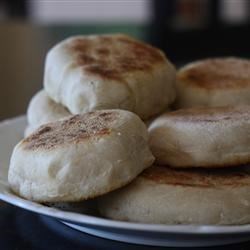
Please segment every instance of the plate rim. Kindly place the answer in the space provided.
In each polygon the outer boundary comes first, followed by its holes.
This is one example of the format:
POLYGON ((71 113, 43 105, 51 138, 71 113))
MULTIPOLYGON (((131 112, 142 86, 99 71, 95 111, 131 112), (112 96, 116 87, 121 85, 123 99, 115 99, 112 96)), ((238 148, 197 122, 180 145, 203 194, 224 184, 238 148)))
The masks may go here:
POLYGON ((94 226, 100 226, 108 228, 125 229, 141 231, 146 231, 150 232, 152 231, 160 233, 170 233, 193 234, 231 234, 246 233, 250 233, 250 224, 242 225, 222 226, 224 225, 175 225, 153 224, 140 223, 121 221, 103 218, 92 215, 83 214, 79 213, 66 211, 58 209, 53 207, 49 207, 32 201, 26 200, 14 194, 10 193, 2 193, 0 187, 0 199, 6 202, 24 209, 37 213, 44 215, 50 216, 60 220, 67 221, 77 224, 86 224, 94 226))

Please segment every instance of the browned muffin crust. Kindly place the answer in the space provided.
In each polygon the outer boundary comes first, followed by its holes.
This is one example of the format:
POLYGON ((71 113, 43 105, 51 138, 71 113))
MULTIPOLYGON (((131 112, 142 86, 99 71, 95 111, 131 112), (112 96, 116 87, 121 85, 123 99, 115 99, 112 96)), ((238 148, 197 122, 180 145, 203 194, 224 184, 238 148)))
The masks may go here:
POLYGON ((167 166, 154 166, 147 169, 141 174, 140 178, 144 178, 159 184, 176 185, 186 187, 190 187, 219 188, 223 188, 223 186, 233 186, 231 187, 240 186, 250 186, 250 172, 249 167, 244 167, 221 169, 184 169, 186 170, 178 169, 174 169, 167 166))
POLYGON ((81 142, 86 139, 93 138, 106 135, 111 133, 111 124, 113 120, 115 120, 118 114, 114 111, 97 111, 80 115, 76 115, 66 119, 52 123, 49 123, 40 127, 40 128, 29 136, 22 142, 26 150, 46 149, 47 150, 60 146, 73 143, 76 144, 81 142))
POLYGON ((208 90, 219 89, 225 89, 229 88, 234 89, 250 86, 250 61, 248 60, 235 58, 221 58, 209 59, 203 60, 193 64, 191 67, 183 68, 177 75, 177 79, 189 85, 208 90))
POLYGON ((112 80, 118 80, 119 82, 123 82, 124 75, 136 71, 149 71, 159 63, 162 63, 166 61, 164 54, 159 50, 149 45, 122 34, 118 34, 116 35, 100 35, 93 40, 91 37, 87 37, 77 38, 69 44, 69 48, 76 56, 77 66, 83 67, 84 71, 92 75, 112 80))
POLYGON ((170 112, 165 113, 163 116, 176 122, 221 122, 221 120, 235 120, 239 119, 250 120, 250 106, 244 105, 236 107, 234 107, 226 106, 228 107, 197 107, 185 109, 181 109, 176 111, 170 112))

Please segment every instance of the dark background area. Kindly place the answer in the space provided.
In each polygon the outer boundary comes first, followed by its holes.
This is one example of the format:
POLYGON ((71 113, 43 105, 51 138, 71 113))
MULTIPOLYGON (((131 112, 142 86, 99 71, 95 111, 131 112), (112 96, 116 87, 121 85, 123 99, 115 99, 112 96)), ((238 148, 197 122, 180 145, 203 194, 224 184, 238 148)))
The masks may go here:
MULTIPOLYGON (((250 57, 250 48, 249 44, 250 40, 249 23, 249 17, 250 1, 244 1, 245 15, 241 20, 225 20, 219 15, 223 13, 223 6, 219 0, 201 1, 193 1, 193 5, 189 6, 180 6, 178 10, 177 1, 168 1, 160 0, 152 2, 153 6, 154 17, 150 31, 150 38, 153 44, 163 49, 174 62, 184 62, 207 57, 229 56, 250 57), (196 27, 194 23, 183 27, 173 25, 173 21, 178 13, 184 15, 185 20, 184 21, 193 17, 198 22, 196 27), (201 13, 195 16, 196 12, 201 13), (195 6, 195 2, 200 3, 195 6), (199 25, 199 21, 202 21, 201 25, 199 25), (190 11, 190 17, 188 14, 190 11)), ((241 1, 234 0, 236 6, 241 1)))
MULTIPOLYGON (((249 44, 250 40, 249 24, 250 18, 249 14, 250 4, 250 0, 171 0, 145 0, 150 2, 152 18, 149 23, 145 24, 143 39, 164 50, 173 61, 178 63, 179 61, 183 62, 206 57, 234 55, 244 57, 250 57, 250 48, 249 44), (223 8, 230 2, 234 2, 236 10, 237 6, 243 6, 237 8, 245 9, 243 18, 228 17, 227 20, 223 20, 223 8), (179 23, 175 21, 182 19, 179 23)), ((4 8, 8 17, 16 19, 29 19, 29 1, 25 0, 1 0, 0 2, 4 8)), ((76 26, 82 26, 79 22, 76 26)))

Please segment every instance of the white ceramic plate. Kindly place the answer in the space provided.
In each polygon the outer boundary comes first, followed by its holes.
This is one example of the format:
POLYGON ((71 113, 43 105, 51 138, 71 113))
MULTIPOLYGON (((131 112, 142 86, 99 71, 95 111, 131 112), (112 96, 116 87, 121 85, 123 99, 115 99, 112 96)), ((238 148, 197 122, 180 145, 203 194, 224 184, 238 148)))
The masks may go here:
POLYGON ((69 212, 54 208, 49 207, 20 198, 11 192, 8 186, 7 178, 9 159, 14 145, 22 138, 24 129, 26 125, 26 118, 24 116, 5 121, 0 123, 0 199, 17 206, 40 214, 50 216, 60 220, 67 225, 77 230, 105 238, 120 241, 147 245, 162 246, 210 246, 227 244, 250 240, 250 225, 234 226, 208 226, 204 225, 200 226, 192 225, 178 225, 174 226, 168 225, 144 224, 124 222, 105 219, 94 215, 89 215, 73 212, 69 212))

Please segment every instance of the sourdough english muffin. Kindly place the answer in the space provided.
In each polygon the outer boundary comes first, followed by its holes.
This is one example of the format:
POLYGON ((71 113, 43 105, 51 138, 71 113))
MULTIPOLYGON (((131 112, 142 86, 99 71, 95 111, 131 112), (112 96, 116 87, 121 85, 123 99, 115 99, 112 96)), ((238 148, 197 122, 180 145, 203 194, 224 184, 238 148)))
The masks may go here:
POLYGON ((223 167, 236 166, 250 163, 250 106, 238 106, 236 107, 198 108, 184 109, 164 114, 155 120, 149 127, 149 143, 153 153, 156 158, 156 162, 160 164, 166 164, 175 167, 223 167))
POLYGON ((55 102, 48 96, 44 90, 41 90, 33 96, 28 106, 27 115, 28 124, 29 124, 27 129, 26 130, 25 134, 29 134, 41 125, 46 123, 55 121, 66 117, 71 115, 71 114, 66 108, 59 104, 55 102))
POLYGON ((223 58, 207 59, 188 64, 179 70, 177 74, 177 87, 176 108, 185 108, 199 106, 216 107, 214 106, 241 105, 250 105, 250 60, 230 57, 228 58, 223 58))
POLYGON ((190 169, 182 170, 172 169, 165 166, 154 166, 147 169, 141 174, 131 183, 125 187, 112 192, 97 199, 100 212, 103 216, 113 219, 118 220, 147 223, 166 224, 211 224, 224 225, 243 224, 250 223, 250 174, 249 169, 242 168, 219 169, 215 170, 201 169, 190 169))
POLYGON ((148 135, 146 127, 139 117, 131 112, 122 110, 104 110, 87 113, 82 115, 77 115, 58 121, 41 126, 40 128, 17 144, 12 154, 10 164, 8 178, 11 189, 16 193, 25 198, 40 202, 62 202, 79 201, 98 196, 120 187, 130 182, 143 170, 151 165, 154 159, 149 149, 147 141, 148 135))
POLYGON ((126 35, 118 34, 112 35, 103 35, 77 36, 69 38, 59 43, 48 52, 45 65, 44 88, 52 99, 68 108, 71 113, 75 114, 102 109, 125 109, 136 113, 144 120, 164 111, 174 100, 175 96, 174 84, 175 86, 176 72, 174 66, 167 60, 163 52, 145 43, 141 42, 126 35))

